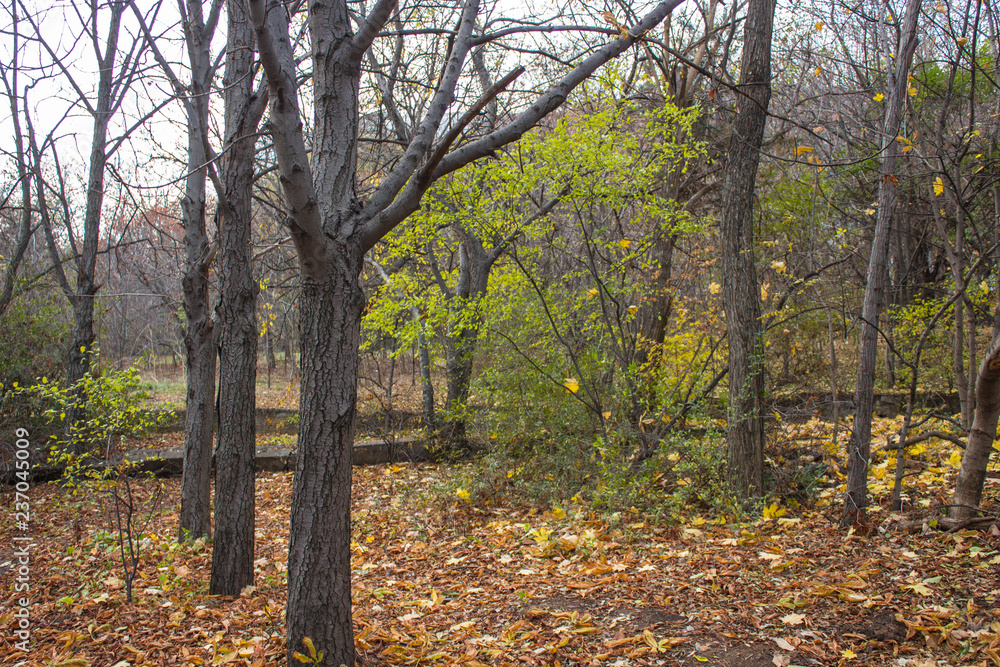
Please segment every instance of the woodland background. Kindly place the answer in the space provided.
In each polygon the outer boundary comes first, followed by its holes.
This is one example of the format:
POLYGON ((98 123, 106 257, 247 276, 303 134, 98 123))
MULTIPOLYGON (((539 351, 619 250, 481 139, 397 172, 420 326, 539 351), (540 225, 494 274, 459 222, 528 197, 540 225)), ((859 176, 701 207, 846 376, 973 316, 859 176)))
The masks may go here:
MULTIPOLYGON (((230 2, 35 4, 14 1, 4 5, 1 70, 7 109, 0 214, 0 373, 6 476, 31 487, 35 522, 55 517, 38 552, 37 664, 198 664, 343 663, 666 662, 766 664, 947 660, 955 664, 999 664, 994 602, 995 481, 990 462, 1000 409, 1000 85, 996 2, 688 2, 564 4, 230 2), (436 461, 351 471, 352 444, 366 438, 425 441, 436 461), (185 450, 183 480, 136 479, 122 453, 171 445, 185 450), (296 475, 254 475, 256 447, 279 445, 298 451, 296 475), (63 467, 62 482, 44 483, 16 462, 16 428, 32 431, 32 467, 63 467), (531 581, 513 588, 462 568, 494 559, 531 581), (287 408, 290 435, 256 432, 255 408, 287 408), (441 583, 455 577, 492 599, 489 623, 461 602, 467 594, 441 583), (368 587, 369 571, 411 572, 368 587), (162 619, 150 633, 132 626, 154 610, 162 619), (248 630, 225 643, 208 625, 248 630), (59 581, 57 561, 80 571, 59 581)), ((14 595, 0 618, 13 624, 14 595)))

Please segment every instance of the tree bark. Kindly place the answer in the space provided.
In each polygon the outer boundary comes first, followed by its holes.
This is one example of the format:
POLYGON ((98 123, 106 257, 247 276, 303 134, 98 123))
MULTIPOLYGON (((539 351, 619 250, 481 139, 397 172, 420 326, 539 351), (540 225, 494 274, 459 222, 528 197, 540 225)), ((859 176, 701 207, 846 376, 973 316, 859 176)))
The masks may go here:
POLYGON ((300 398, 299 446, 292 499, 288 589, 288 637, 289 665, 294 665, 290 652, 302 649, 301 638, 308 637, 326 654, 324 665, 354 665, 354 648, 351 611, 350 546, 350 500, 360 324, 365 299, 359 285, 359 268, 345 261, 322 283, 303 276, 300 310, 302 380, 300 398))
POLYGON ((851 436, 848 443, 847 489, 841 521, 842 526, 858 525, 864 527, 867 523, 867 479, 871 445, 871 423, 874 406, 874 386, 878 339, 879 318, 884 299, 890 226, 897 200, 894 181, 898 180, 894 172, 899 153, 897 138, 902 116, 901 112, 907 93, 908 72, 917 41, 916 29, 920 6, 919 0, 908 0, 902 33, 893 70, 889 72, 888 87, 889 91, 882 145, 877 219, 870 256, 863 304, 855 396, 855 413, 851 436))
POLYGON ((721 232, 722 242, 723 294, 726 312, 730 376, 727 447, 727 478, 730 488, 741 501, 763 494, 763 428, 764 352, 762 336, 760 296, 753 251, 753 195, 771 91, 770 80, 771 39, 775 0, 749 0, 737 110, 723 186, 721 232))
POLYGON ((210 272, 215 252, 208 239, 206 224, 206 186, 208 155, 205 144, 205 133, 208 122, 208 97, 213 71, 210 46, 212 34, 206 34, 200 0, 188 4, 190 9, 185 32, 191 72, 190 92, 186 100, 188 147, 186 190, 181 205, 186 253, 186 264, 182 284, 187 328, 185 335, 187 382, 184 459, 179 535, 179 540, 211 535, 211 465, 215 411, 216 340, 210 301, 210 272))
POLYGON ((245 3, 240 0, 227 0, 228 28, 224 94, 227 157, 223 174, 224 200, 219 207, 220 285, 219 323, 220 327, 219 431, 216 455, 215 524, 210 593, 234 596, 253 582, 256 448, 255 401, 258 335, 256 323, 256 299, 258 287, 252 276, 251 246, 252 232, 251 189, 253 181, 255 134, 263 108, 253 94, 253 36, 245 3))
POLYGON ((997 432, 998 420, 1000 416, 1000 337, 995 335, 991 348, 979 367, 976 385, 976 406, 972 425, 956 483, 949 518, 956 522, 974 517, 981 500, 988 466, 997 432))

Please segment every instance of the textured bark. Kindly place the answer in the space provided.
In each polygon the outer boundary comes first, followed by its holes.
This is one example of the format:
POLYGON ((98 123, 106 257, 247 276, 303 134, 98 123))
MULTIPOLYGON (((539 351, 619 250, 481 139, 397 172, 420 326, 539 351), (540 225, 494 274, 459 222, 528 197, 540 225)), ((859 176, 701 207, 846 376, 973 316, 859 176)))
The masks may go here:
POLYGON ((354 665, 354 649, 351 614, 350 543, 350 503, 360 319, 365 300, 358 281, 358 269, 349 263, 337 264, 340 270, 322 283, 303 278, 300 300, 302 379, 300 401, 299 446, 292 499, 288 589, 288 651, 303 651, 301 639, 308 636, 325 654, 325 665, 354 665))
POLYGON ((227 0, 229 14, 224 92, 227 158, 223 175, 224 203, 219 207, 220 285, 219 323, 220 327, 219 430, 216 457, 215 526, 210 594, 235 595, 253 582, 255 504, 255 397, 258 335, 256 323, 257 285, 252 276, 251 245, 252 232, 251 189, 253 178, 254 135, 261 112, 255 104, 251 72, 253 35, 244 3, 239 0, 227 0))
POLYGON ((628 32, 592 54, 518 117, 483 138, 448 152, 471 115, 461 115, 456 126, 438 136, 455 96, 463 66, 473 44, 473 32, 479 7, 477 0, 467 0, 426 113, 401 157, 364 203, 355 199, 360 67, 363 57, 395 8, 395 0, 376 0, 356 34, 351 34, 345 0, 309 4, 308 22, 313 53, 314 142, 311 157, 306 148, 286 11, 277 0, 249 0, 249 9, 270 97, 270 129, 289 215, 287 221, 298 258, 301 276, 300 319, 302 376, 298 454, 291 509, 287 620, 287 660, 290 667, 298 664, 292 653, 303 650, 302 639, 308 635, 324 654, 322 665, 354 664, 350 574, 350 495, 360 320, 365 300, 358 284, 364 253, 418 207, 421 197, 435 180, 519 138, 565 101, 567 94, 602 64, 636 43, 637 37, 656 25, 680 0, 664 1, 628 32))
POLYGON ((190 10, 186 32, 191 75, 190 94, 186 100, 188 147, 186 190, 181 205, 186 253, 186 262, 182 285, 187 328, 185 336, 187 383, 184 457, 179 534, 179 540, 211 535, 211 466, 214 420, 216 356, 215 326, 212 320, 210 288, 210 269, 215 252, 209 243, 206 226, 206 184, 208 155, 203 138, 208 122, 208 94, 213 72, 210 47, 211 34, 206 34, 200 0, 188 4, 190 10))
POLYGON ((866 526, 867 480, 871 449, 871 424, 874 405, 874 388, 879 319, 884 300, 889 242, 889 231, 897 200, 894 181, 896 177, 894 173, 899 153, 897 138, 901 120, 901 110, 906 98, 908 75, 913 53, 916 47, 916 28, 920 5, 919 0, 908 0, 897 58, 888 80, 889 92, 883 136, 877 217, 869 262, 862 312, 855 398, 855 412, 851 436, 848 443, 847 489, 841 523, 844 527, 855 524, 866 526))
POLYGON ((770 82, 770 61, 774 0, 749 0, 737 110, 723 184, 721 233, 722 241, 723 293, 726 313, 730 377, 727 446, 727 480, 732 491, 742 500, 763 494, 763 419, 764 365, 760 297, 753 252, 753 195, 771 91, 770 82))
POLYGON ((958 521, 974 517, 981 500, 987 469, 993 449, 1000 413, 1000 337, 995 336, 993 344, 979 368, 976 385, 976 406, 973 422, 957 479, 949 518, 958 521))

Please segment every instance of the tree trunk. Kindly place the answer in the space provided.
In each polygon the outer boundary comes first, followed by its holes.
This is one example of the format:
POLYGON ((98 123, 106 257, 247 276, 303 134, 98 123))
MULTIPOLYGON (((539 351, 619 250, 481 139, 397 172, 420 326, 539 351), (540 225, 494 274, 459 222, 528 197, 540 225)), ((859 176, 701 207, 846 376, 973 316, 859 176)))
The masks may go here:
MULTIPOLYGON (((248 7, 270 93, 270 130, 289 214, 286 218, 301 269, 300 340, 302 375, 298 453, 291 508, 287 614, 287 663, 298 665, 294 652, 303 650, 302 638, 310 637, 327 665, 354 665, 350 572, 350 498, 361 318, 365 301, 358 282, 365 252, 419 207, 420 200, 434 181, 518 138, 564 102, 567 94, 600 66, 636 43, 637 38, 657 25, 681 0, 663 1, 637 24, 592 54, 505 127, 450 151, 461 130, 484 108, 479 103, 451 123, 446 122, 472 41, 479 0, 466 1, 439 78, 419 128, 392 169, 364 202, 356 198, 361 61, 395 11, 395 0, 376 0, 354 35, 346 1, 310 3, 308 13, 313 66, 313 150, 306 149, 287 14, 278 0, 249 0, 248 7)), ((495 96, 521 72, 517 68, 494 87, 488 98, 495 96)))
POLYGON ((455 322, 448 334, 446 356, 447 394, 445 405, 449 415, 441 433, 445 440, 455 444, 464 444, 467 439, 468 416, 467 407, 481 323, 480 301, 485 297, 488 287, 489 273, 495 260, 486 252, 480 238, 456 225, 460 240, 459 252, 460 256, 458 281, 454 293, 448 295, 447 302, 455 322), (466 313, 469 308, 473 313, 466 313))
POLYGON ((901 111, 907 92, 908 73, 913 53, 916 47, 916 28, 920 5, 919 0, 908 0, 901 39, 894 68, 889 74, 889 96, 886 112, 882 147, 877 218, 869 262, 862 315, 855 397, 855 413, 852 431, 848 444, 847 490, 841 522, 842 526, 858 525, 864 527, 867 522, 867 480, 871 443, 871 423, 874 406, 874 386, 878 339, 879 318, 884 298, 890 225, 896 204, 895 181, 898 180, 894 172, 899 153, 897 140, 901 119, 901 111))
POLYGON ((974 517, 981 500, 987 470, 997 432, 998 420, 1000 416, 1000 337, 995 335, 992 346, 979 368, 976 385, 976 406, 973 422, 957 479, 949 517, 954 521, 960 521, 974 517))
POLYGON ((288 664, 293 665, 292 651, 303 651, 301 640, 308 636, 325 654, 325 665, 354 665, 354 645, 352 633, 350 566, 350 497, 361 317, 365 300, 359 285, 359 269, 346 263, 338 263, 325 284, 303 277, 300 310, 302 378, 300 400, 299 446, 292 498, 288 585, 288 614, 288 664))
MULTIPOLYGON (((424 322, 421 322, 418 337, 419 364, 422 388, 422 418, 425 426, 433 428, 435 421, 434 390, 431 373, 429 349, 426 337, 424 322)), ((419 313, 415 313, 418 318, 419 313)))
POLYGON ((215 328, 211 316, 210 293, 210 271, 215 252, 208 242, 206 224, 206 181, 208 156, 203 137, 208 121, 208 92, 211 81, 212 66, 210 49, 211 35, 205 36, 201 10, 201 0, 189 4, 188 52, 191 68, 191 90, 187 102, 188 153, 186 191, 181 203, 186 251, 186 265, 182 283, 187 329, 185 336, 187 383, 184 458, 180 520, 178 540, 211 535, 211 465, 214 423, 216 356, 215 328))
POLYGON ((227 10, 229 14, 226 69, 224 77, 227 160, 223 176, 225 199, 220 206, 220 303, 218 311, 220 326, 219 432, 216 456, 215 525, 210 594, 235 595, 253 582, 255 503, 255 400, 258 334, 256 323, 257 284, 252 277, 251 243, 252 233, 251 189, 253 181, 254 136, 261 112, 253 96, 251 69, 253 39, 245 4, 239 0, 227 0, 227 10))
POLYGON ((770 84, 770 61, 774 0, 750 0, 745 31, 740 90, 722 193, 722 262, 724 278, 723 293, 727 320, 730 378, 727 447, 727 479, 732 491, 742 500, 763 494, 763 428, 764 350, 762 341, 760 295, 755 268, 753 246, 753 195, 771 91, 770 84))
MULTIPOLYGON (((100 59, 100 70, 95 107, 93 113, 94 123, 89 168, 83 242, 76 259, 77 283, 72 305, 74 323, 68 358, 67 385, 73 387, 90 371, 90 362, 94 352, 94 303, 98 287, 95 283, 96 262, 104 197, 104 185, 107 160, 107 132, 112 113, 112 98, 111 89, 114 77, 119 33, 124 4, 113 3, 108 28, 108 35, 103 55, 100 59)), ((85 418, 84 409, 86 398, 80 391, 74 391, 74 401, 66 411, 65 423, 68 431, 85 418)), ((75 442, 74 453, 82 454, 87 443, 75 442)))

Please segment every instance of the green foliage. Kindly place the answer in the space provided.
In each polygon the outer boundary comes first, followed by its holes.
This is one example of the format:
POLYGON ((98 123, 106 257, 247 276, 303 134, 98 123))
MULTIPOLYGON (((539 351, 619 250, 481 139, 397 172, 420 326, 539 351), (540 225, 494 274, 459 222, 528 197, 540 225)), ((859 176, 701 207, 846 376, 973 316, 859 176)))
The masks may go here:
POLYGON ((51 423, 61 424, 72 407, 82 408, 85 418, 71 425, 60 435, 54 435, 50 456, 50 464, 68 467, 63 480, 73 485, 78 474, 84 474, 86 455, 103 453, 103 458, 111 458, 122 438, 137 438, 173 416, 164 412, 150 413, 142 406, 149 397, 144 390, 139 372, 141 360, 123 370, 110 369, 104 372, 91 371, 73 386, 65 386, 46 377, 40 378, 36 384, 23 388, 14 386, 15 392, 36 401, 44 417, 51 423))
POLYGON ((65 346, 69 329, 69 319, 65 300, 57 290, 38 288, 20 296, 12 301, 0 322, 0 339, 3 343, 0 347, 0 391, 13 385, 26 386, 41 376, 54 377, 60 376, 65 359, 65 346))

